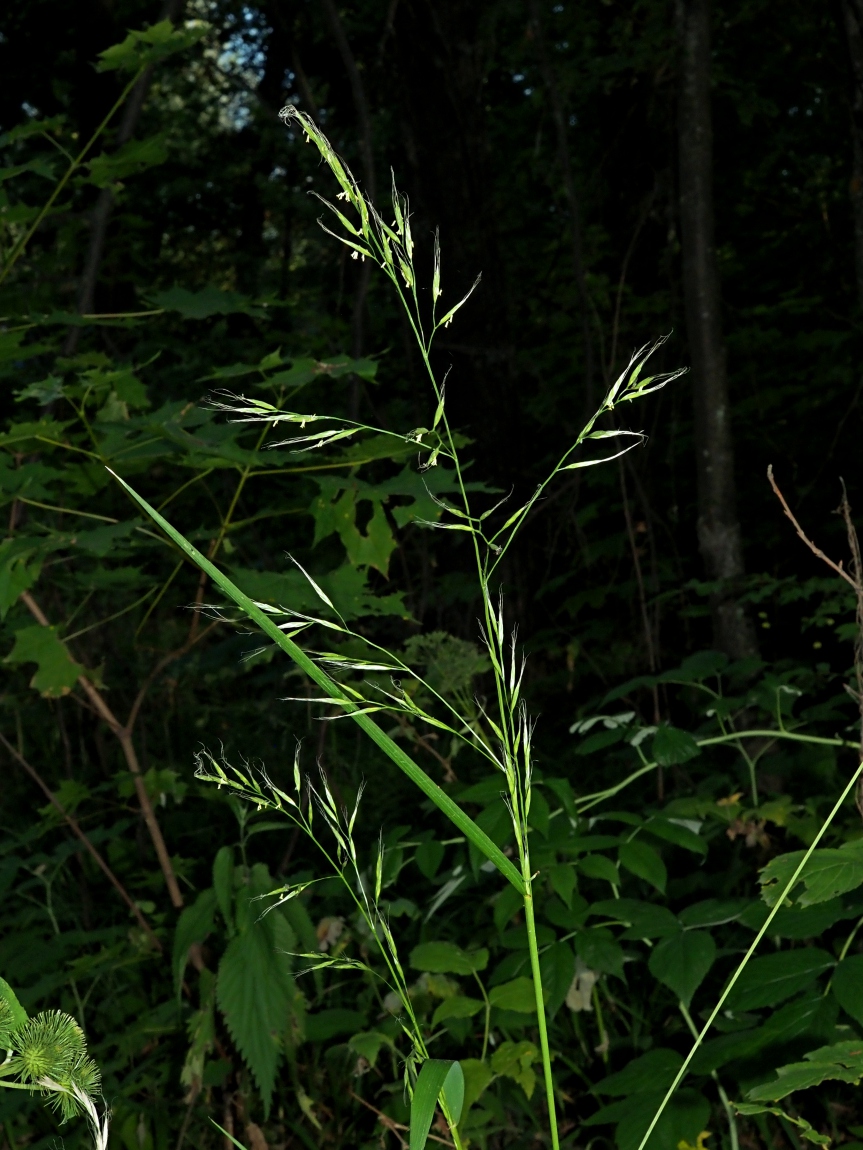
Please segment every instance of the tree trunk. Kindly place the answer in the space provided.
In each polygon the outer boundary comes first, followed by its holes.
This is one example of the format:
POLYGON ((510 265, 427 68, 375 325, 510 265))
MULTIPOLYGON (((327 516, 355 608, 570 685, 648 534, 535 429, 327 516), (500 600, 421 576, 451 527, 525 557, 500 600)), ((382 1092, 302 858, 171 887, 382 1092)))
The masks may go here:
POLYGON ((712 133, 710 91, 710 0, 678 0, 677 8, 681 55, 678 124, 681 238, 686 322, 693 380, 695 442, 697 465, 698 541, 707 576, 720 585, 711 602, 715 645, 735 660, 758 654, 753 627, 735 596, 735 583, 744 572, 741 533, 736 511, 733 453, 725 353, 721 321, 721 293, 714 241, 712 133))
POLYGON ((862 0, 842 0, 843 23, 851 68, 853 84, 851 129, 852 133, 852 174, 850 184, 850 196, 853 214, 855 245, 855 274, 857 290, 858 306, 863 312, 863 4, 862 0))

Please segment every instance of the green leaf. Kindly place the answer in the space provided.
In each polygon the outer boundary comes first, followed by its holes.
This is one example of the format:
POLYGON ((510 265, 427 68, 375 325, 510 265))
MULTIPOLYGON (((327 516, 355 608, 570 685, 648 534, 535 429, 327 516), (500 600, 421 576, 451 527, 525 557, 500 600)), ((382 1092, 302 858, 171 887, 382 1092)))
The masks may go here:
POLYGON ((327 696, 345 699, 344 709, 370 738, 486 857, 493 861, 498 870, 520 891, 524 892, 524 882, 518 870, 496 845, 426 773, 367 715, 361 712, 336 683, 295 643, 279 629, 275 622, 124 481, 115 476, 125 490, 200 569, 206 572, 216 585, 243 610, 246 615, 295 662, 322 691, 327 696))
POLYGON ((121 181, 150 167, 157 166, 165 162, 168 152, 164 138, 160 135, 141 140, 130 140, 113 153, 103 153, 89 162, 90 180, 97 187, 102 188, 116 181, 121 181))
POLYGON ((11 1046, 11 1033, 28 1022, 28 1016, 11 987, 4 979, 0 976, 0 1048, 8 1050, 11 1046))
POLYGON ((700 930, 682 931, 678 936, 666 937, 654 947, 649 958, 649 969, 654 976, 671 990, 687 1008, 690 1004, 693 996, 712 966, 716 956, 716 946, 712 936, 706 931, 700 930))
POLYGON ((306 1037, 309 1041, 318 1042, 325 1042, 332 1038, 351 1033, 366 1024, 366 1016, 358 1011, 341 1008, 330 1008, 306 1015, 306 1037))
POLYGON ((495 1051, 491 1059, 491 1068, 495 1074, 511 1078, 521 1086, 529 1100, 532 1096, 536 1081, 536 1077, 531 1065, 540 1055, 534 1043, 526 1041, 519 1042, 505 1041, 495 1051))
POLYGON ((577 885, 577 878, 574 865, 570 863, 561 863, 549 867, 547 873, 552 889, 569 908, 572 904, 572 897, 577 885))
POLYGON ((656 836, 697 854, 704 856, 708 850, 706 841, 698 834, 689 827, 670 819, 655 817, 646 822, 645 829, 656 836))
POLYGON ((670 766, 686 762, 700 755, 701 751, 693 736, 687 732, 663 723, 657 730, 652 740, 652 759, 662 766, 670 766))
POLYGON ((842 960, 834 972, 831 985, 833 994, 845 1012, 863 1026, 863 955, 853 955, 842 960))
POLYGON ((442 1001, 435 1010, 432 1019, 432 1024, 436 1026, 440 1022, 450 1019, 467 1018, 472 1017, 484 1009, 484 1003, 480 1000, 464 996, 458 995, 442 1001))
POLYGON ((793 1000, 772 1013, 761 1027, 729 1033, 705 1042, 696 1054, 691 1065, 693 1074, 704 1074, 738 1061, 749 1060, 765 1048, 786 1046, 808 1033, 816 1033, 821 1023, 824 1001, 819 991, 815 990, 807 997, 793 1000))
POLYGON ((682 1056, 675 1051, 664 1048, 657 1048, 633 1060, 622 1070, 610 1075, 598 1083, 595 1088, 597 1093, 615 1096, 628 1096, 643 1092, 650 1092, 669 1085, 682 1064, 682 1056))
POLYGON ((578 860, 578 869, 587 877, 606 881, 615 886, 619 885, 620 878, 617 866, 604 855, 596 854, 589 854, 578 860))
POLYGON ((492 988, 489 993, 489 1000, 492 1006, 521 1013, 534 1013, 536 1009, 536 998, 534 985, 532 980, 526 977, 519 977, 511 981, 492 988))
POLYGON ((216 895, 212 888, 208 888, 199 894, 194 904, 183 909, 178 919, 174 935, 172 966, 173 970, 175 990, 178 996, 181 994, 182 980, 188 960, 188 953, 191 945, 202 943, 213 929, 216 904, 216 895))
POLYGON ((416 969, 433 973, 450 973, 462 975, 468 975, 484 970, 488 964, 489 953, 487 949, 482 949, 472 952, 466 952, 453 943, 445 941, 434 941, 421 944, 413 949, 410 955, 410 965, 416 969))
POLYGON ((736 1013, 776 1005, 808 986, 834 965, 835 959, 825 951, 814 947, 807 947, 752 959, 746 966, 726 1001, 726 1007, 736 1013))
POLYGON ((132 72, 166 58, 195 44, 208 32, 210 26, 201 21, 189 22, 181 29, 175 29, 169 20, 164 20, 141 31, 130 31, 123 41, 99 53, 100 60, 96 67, 97 72, 120 70, 132 72))
POLYGON ((809 1141, 816 1145, 829 1147, 831 1140, 829 1136, 821 1134, 814 1130, 810 1123, 801 1117, 788 1114, 778 1107, 755 1103, 740 1103, 732 1102, 731 1104, 736 1112, 745 1116, 751 1116, 768 1113, 781 1118, 797 1127, 801 1135, 809 1141))
POLYGON ((618 852, 619 861, 622 866, 638 877, 643 879, 664 894, 667 880, 667 871, 661 856, 651 847, 638 839, 620 845, 618 852))
MULTIPOLYGON (((451 1060, 427 1059, 422 1065, 413 1093, 410 1115, 410 1150, 424 1150, 440 1095, 454 1067, 459 1066, 453 1077, 445 1096, 449 1105, 450 1098, 459 1102, 459 1118, 464 1095, 464 1079, 459 1064, 451 1060), (456 1081, 460 1079, 460 1090, 456 1081)), ((453 1113, 453 1122, 458 1120, 453 1113)))
POLYGON ((776 1079, 750 1089, 747 1093, 747 1098, 754 1102, 778 1101, 794 1091, 808 1088, 829 1080, 836 1080, 858 1084, 863 1076, 863 1040, 842 1042, 812 1051, 805 1055, 806 1061, 788 1064, 776 1069, 776 1079))
MULTIPOLYGON (((699 1134, 707 1127, 710 1115, 710 1103, 692 1089, 680 1089, 672 1098, 655 1127, 646 1145, 646 1150, 679 1150, 681 1143, 695 1145, 699 1134)), ((637 1150, 663 1099, 664 1093, 657 1091, 649 1093, 640 1093, 611 1104, 590 1117, 583 1123, 587 1126, 616 1122, 614 1141, 617 1150, 637 1150)))
POLYGON ((54 698, 69 694, 83 672, 83 668, 73 660, 65 644, 59 637, 55 627, 36 625, 15 632, 15 642, 12 650, 4 661, 13 664, 36 662, 38 668, 30 681, 30 686, 45 696, 54 698))
POLYGON ((217 1000, 234 1043, 251 1071, 262 1097, 265 1113, 269 1113, 280 1054, 280 1041, 291 1013, 294 991, 287 955, 281 951, 293 949, 293 933, 283 916, 268 916, 275 930, 266 929, 267 920, 253 925, 230 941, 218 967, 217 1000), (278 950, 276 933, 285 934, 278 950))
POLYGON ((565 942, 556 942, 540 954, 540 968, 545 1006, 548 1014, 552 1018, 563 1005, 575 975, 576 961, 571 947, 565 942))
POLYGON ((463 1114, 467 1113, 472 1105, 479 1099, 493 1079, 493 1073, 487 1062, 477 1059, 463 1059, 459 1061, 462 1068, 465 1085, 465 1090, 463 1110, 463 1114))
POLYGON ((233 908, 234 904, 234 859, 233 848, 228 846, 222 846, 216 854, 213 865, 213 887, 219 908, 228 931, 228 936, 232 937, 234 930, 233 908))
POLYGON ((445 1079, 442 1090, 443 1099, 447 1106, 454 1124, 458 1123, 462 1115, 465 1091, 465 1082, 463 1072, 459 1061, 454 1061, 445 1079))
POLYGON ((43 557, 36 548, 17 539, 11 538, 0 542, 0 619, 4 619, 10 608, 16 603, 22 592, 29 589, 38 579, 43 557))
POLYGON ((386 1045, 392 1046, 392 1040, 386 1035, 378 1031, 367 1031, 353 1035, 349 1040, 348 1045, 350 1049, 366 1060, 371 1068, 375 1066, 380 1050, 386 1045))
MULTIPOLYGON (((800 894, 798 889, 790 892, 789 899, 804 907, 826 901, 859 887, 863 882, 863 851, 859 842, 853 842, 836 849, 828 848, 813 851, 799 878, 805 889, 800 894)), ((768 906, 773 906, 789 882, 804 856, 805 852, 796 851, 779 856, 771 861, 760 873, 759 880, 762 887, 762 897, 768 906)))
POLYGON ((148 301, 158 307, 177 312, 184 318, 198 320, 217 315, 240 313, 261 317, 266 313, 260 308, 254 307, 248 297, 233 291, 222 290, 212 285, 208 285, 195 293, 178 286, 150 295, 148 301))
POLYGON ((627 925, 627 929, 620 937, 625 940, 648 939, 661 938, 678 934, 680 930, 680 922, 667 907, 635 899, 610 899, 590 904, 590 914, 615 919, 627 925))
POLYGON ((396 546, 396 541, 387 519, 383 504, 373 488, 358 481, 325 476, 317 479, 322 494, 313 502, 311 510, 315 521, 314 546, 334 532, 338 534, 352 565, 359 567, 374 567, 387 578, 390 557, 396 546), (362 530, 358 525, 360 504, 371 502, 372 513, 362 530))
POLYGON ((441 843, 434 840, 422 844, 416 849, 415 860, 417 866, 423 876, 429 879, 433 879, 444 857, 445 849, 441 843))
POLYGON ((615 975, 621 978, 623 973, 624 957, 622 949, 607 928, 594 927, 578 931, 575 940, 575 949, 580 959, 592 970, 615 975))

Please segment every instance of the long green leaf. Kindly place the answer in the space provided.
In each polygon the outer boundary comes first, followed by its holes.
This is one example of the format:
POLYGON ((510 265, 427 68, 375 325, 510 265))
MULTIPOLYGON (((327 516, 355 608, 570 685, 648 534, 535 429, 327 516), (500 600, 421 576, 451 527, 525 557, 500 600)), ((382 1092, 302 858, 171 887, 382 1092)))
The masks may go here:
POLYGON ((524 894, 524 883, 517 868, 476 824, 374 721, 350 700, 340 686, 277 626, 263 611, 128 484, 111 471, 121 485, 173 542, 203 570, 245 613, 274 642, 330 697, 336 700, 372 740, 435 804, 450 820, 497 868, 520 893, 524 894))
POLYGON ((415 1086, 411 1103, 410 1126, 410 1150, 424 1150, 439 1097, 442 1091, 453 1122, 457 1122, 460 1117, 464 1096, 464 1076, 459 1063, 451 1060, 429 1059, 423 1063, 415 1086))

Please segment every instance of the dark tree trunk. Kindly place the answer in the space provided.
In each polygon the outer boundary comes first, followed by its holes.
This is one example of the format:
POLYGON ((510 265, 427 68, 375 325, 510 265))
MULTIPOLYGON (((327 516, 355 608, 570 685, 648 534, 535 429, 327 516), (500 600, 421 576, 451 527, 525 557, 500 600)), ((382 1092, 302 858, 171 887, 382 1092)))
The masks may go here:
POLYGON ((714 241, 712 130, 710 88, 710 0, 678 0, 677 8, 680 43, 680 81, 678 118, 680 209, 685 312, 693 381, 699 545, 707 576, 721 585, 712 602, 714 640, 719 649, 736 659, 758 654, 753 627, 735 596, 736 582, 744 572, 741 532, 736 510, 733 451, 725 350, 721 319, 721 293, 714 241))
POLYGON ((857 290, 858 307, 863 311, 863 2, 859 0, 842 0, 842 13, 853 83, 852 108, 852 174, 850 184, 850 196, 853 214, 855 245, 855 274, 857 290))

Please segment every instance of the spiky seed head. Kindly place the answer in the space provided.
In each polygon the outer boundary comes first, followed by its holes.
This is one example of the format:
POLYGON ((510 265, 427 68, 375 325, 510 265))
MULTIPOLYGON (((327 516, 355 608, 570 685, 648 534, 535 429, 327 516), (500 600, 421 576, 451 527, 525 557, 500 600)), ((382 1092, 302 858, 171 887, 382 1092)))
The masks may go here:
POLYGON ((57 1079, 67 1075, 78 1060, 86 1056, 86 1046, 84 1034, 77 1022, 67 1014, 60 1011, 42 1012, 27 1022, 14 1033, 13 1040, 17 1055, 18 1068, 24 1080, 35 1082, 44 1077, 57 1079))

